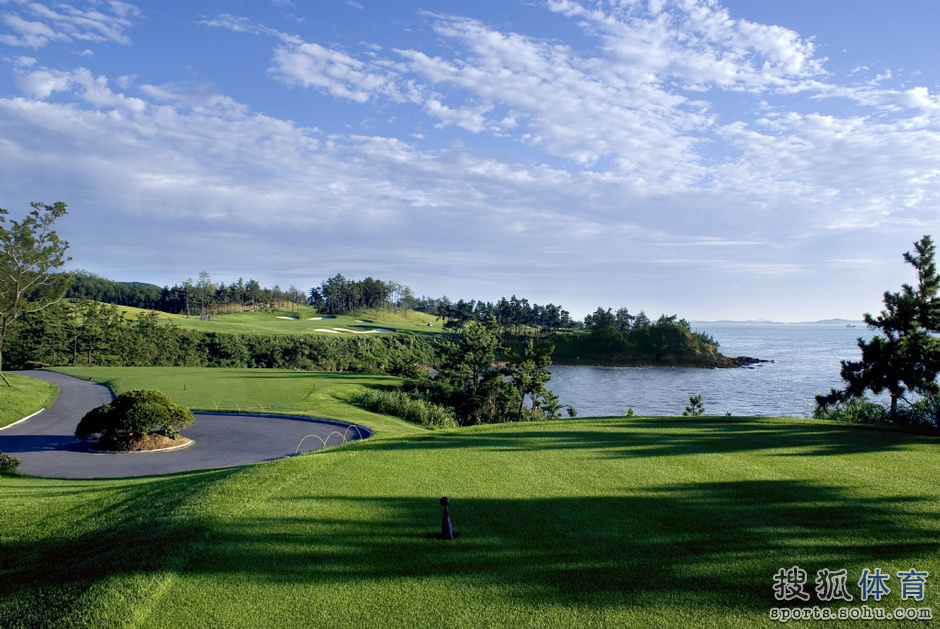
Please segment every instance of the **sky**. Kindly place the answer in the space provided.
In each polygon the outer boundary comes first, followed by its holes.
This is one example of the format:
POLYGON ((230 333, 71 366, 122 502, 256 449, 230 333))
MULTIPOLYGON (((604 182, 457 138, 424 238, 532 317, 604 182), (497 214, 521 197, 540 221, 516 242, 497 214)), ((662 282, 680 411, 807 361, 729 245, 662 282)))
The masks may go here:
POLYGON ((699 319, 804 321, 879 312, 883 293, 917 279, 902 257, 925 233, 940 238, 940 3, 929 0, 619 0, 150 0, 0 0, 0 205, 18 219, 33 201, 66 201, 70 211, 56 226, 70 243, 71 265, 115 280, 174 285, 207 271, 216 283, 247 279, 306 291, 339 272, 351 280, 371 277, 406 284, 419 296, 495 300, 512 295, 563 306, 578 318, 600 306, 699 319))

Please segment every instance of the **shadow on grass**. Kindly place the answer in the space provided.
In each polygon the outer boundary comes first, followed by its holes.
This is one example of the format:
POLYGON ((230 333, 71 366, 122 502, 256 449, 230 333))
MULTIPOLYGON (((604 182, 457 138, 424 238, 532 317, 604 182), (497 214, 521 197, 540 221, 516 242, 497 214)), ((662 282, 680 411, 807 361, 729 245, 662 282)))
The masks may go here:
POLYGON ((662 457, 666 456, 768 451, 781 456, 827 456, 901 450, 916 444, 940 445, 940 436, 914 434, 901 431, 874 427, 791 422, 787 423, 738 418, 733 420, 585 420, 598 423, 589 428, 577 420, 570 420, 557 427, 533 424, 519 425, 519 430, 485 431, 464 430, 443 434, 435 434, 382 443, 382 447, 392 449, 443 449, 469 447, 506 451, 563 450, 590 450, 593 456, 626 457, 662 457))
POLYGON ((234 526, 210 527, 211 540, 185 570, 208 574, 249 573, 259 580, 281 582, 321 582, 398 577, 480 580, 549 603, 632 604, 639 597, 702 597, 734 608, 765 609, 773 599, 770 585, 777 569, 802 563, 807 570, 873 567, 907 569, 909 560, 938 554, 937 527, 925 526, 937 513, 926 507, 933 498, 863 500, 848 497, 839 489, 789 481, 721 482, 662 487, 638 496, 535 499, 453 499, 451 514, 461 538, 451 544, 427 537, 439 529, 440 509, 435 498, 337 499, 336 512, 350 510, 367 515, 365 519, 320 518, 313 509, 310 517, 248 520, 234 526))
MULTIPOLYGON (((90 589, 115 575, 128 574, 152 574, 165 570, 168 564, 180 560, 180 552, 206 535, 209 530, 180 515, 180 509, 183 504, 220 479, 238 472, 236 468, 146 479, 128 486, 121 480, 116 487, 106 481, 83 483, 78 487, 74 481, 64 481, 59 490, 56 481, 45 482, 40 492, 29 492, 28 500, 74 500, 72 510, 82 516, 68 515, 76 524, 64 530, 55 528, 59 523, 50 522, 57 535, 31 541, 17 541, 15 532, 0 529, 0 628, 53 626, 73 612, 90 589)), ((15 490, 17 479, 11 479, 5 490, 15 490)))
MULTIPOLYGON (((2 599, 14 595, 76 601, 94 582, 108 577, 165 571, 209 577, 222 588, 229 578, 287 586, 323 586, 324 599, 310 604, 336 605, 337 588, 348 593, 360 584, 394 581, 397 587, 424 588, 431 596, 435 590, 480 587, 532 605, 587 605, 603 609, 669 605, 765 616, 773 604, 773 576, 779 568, 800 565, 810 576, 809 593, 816 570, 846 568, 856 581, 863 568, 935 570, 939 548, 934 497, 859 499, 837 488, 796 481, 749 481, 694 483, 659 487, 625 496, 518 499, 454 498, 450 513, 460 537, 451 543, 432 538, 440 523, 439 496, 325 498, 316 492, 272 503, 271 511, 290 515, 207 519, 176 513, 172 523, 160 521, 161 513, 172 511, 175 493, 219 479, 222 471, 142 485, 116 507, 126 515, 110 527, 33 547, 4 548, 4 577, 0 592, 0 621, 12 620, 2 599)), ((33 622, 64 609, 31 610, 33 622)))

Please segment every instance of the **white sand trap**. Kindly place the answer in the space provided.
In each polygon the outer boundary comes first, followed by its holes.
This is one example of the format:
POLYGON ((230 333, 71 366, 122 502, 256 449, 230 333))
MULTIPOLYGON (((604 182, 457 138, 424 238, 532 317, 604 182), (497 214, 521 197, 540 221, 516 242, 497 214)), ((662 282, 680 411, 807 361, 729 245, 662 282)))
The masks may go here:
POLYGON ((312 330, 318 332, 324 332, 336 334, 348 333, 357 334, 391 333, 393 333, 393 330, 375 328, 366 330, 351 330, 353 329, 335 327, 331 329, 319 328, 312 330))
MULTIPOLYGON (((346 328, 340 328, 336 327, 332 329, 338 332, 358 334, 371 333, 377 333, 383 331, 378 329, 360 330, 354 330, 346 328)), ((386 330, 387 333, 391 331, 386 330)))
POLYGON ((318 321, 323 319, 323 317, 310 317, 312 318, 308 318, 308 320, 313 321, 318 321))
POLYGON ((291 320, 297 320, 293 317, 283 316, 277 316, 278 319, 291 320))

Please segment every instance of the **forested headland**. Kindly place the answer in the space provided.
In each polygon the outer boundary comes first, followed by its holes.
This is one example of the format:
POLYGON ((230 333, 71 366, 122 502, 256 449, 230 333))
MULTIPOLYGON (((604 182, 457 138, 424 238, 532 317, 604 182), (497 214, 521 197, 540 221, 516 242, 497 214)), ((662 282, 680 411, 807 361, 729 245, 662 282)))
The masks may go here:
POLYGON ((721 355, 713 338, 692 330, 687 320, 665 315, 653 321, 642 311, 633 316, 627 309, 599 309, 578 322, 560 304, 539 305, 514 296, 496 301, 417 297, 408 286, 376 279, 350 280, 338 274, 305 292, 295 287, 266 287, 251 279, 226 284, 213 282, 208 272, 173 286, 114 281, 82 271, 73 274, 65 299, 51 307, 19 319, 5 354, 10 368, 85 365, 249 367, 372 372, 408 376, 437 367, 442 345, 472 321, 491 328, 510 351, 521 351, 530 340, 556 364, 667 365, 709 367, 734 367, 738 362, 721 355), (222 323, 239 313, 255 313, 259 318, 302 314, 328 316, 364 313, 379 326, 384 313, 425 313, 436 323, 394 334, 334 334, 230 332, 222 323), (194 321, 206 322, 196 329, 186 323, 194 321))

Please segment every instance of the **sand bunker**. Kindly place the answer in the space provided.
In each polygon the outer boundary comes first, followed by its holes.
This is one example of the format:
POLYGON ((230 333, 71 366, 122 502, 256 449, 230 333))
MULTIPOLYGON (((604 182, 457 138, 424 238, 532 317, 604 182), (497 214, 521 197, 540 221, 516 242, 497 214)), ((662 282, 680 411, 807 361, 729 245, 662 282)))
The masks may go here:
POLYGON ((362 329, 354 330, 346 328, 336 328, 331 328, 333 329, 320 328, 314 329, 315 332, 324 332, 338 334, 344 333, 361 334, 389 333, 393 333, 393 330, 375 328, 373 329, 362 329))

